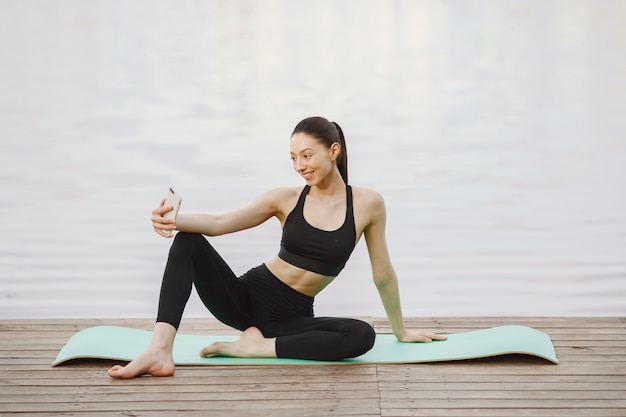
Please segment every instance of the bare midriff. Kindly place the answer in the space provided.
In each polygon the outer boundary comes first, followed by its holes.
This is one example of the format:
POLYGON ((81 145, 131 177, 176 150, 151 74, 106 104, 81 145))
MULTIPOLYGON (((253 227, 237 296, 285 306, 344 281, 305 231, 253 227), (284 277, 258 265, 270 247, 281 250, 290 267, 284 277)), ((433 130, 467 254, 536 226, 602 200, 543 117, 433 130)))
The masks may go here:
POLYGON ((310 271, 301 268, 288 263, 276 256, 276 257, 264 263, 269 271, 277 277, 281 281, 295 290, 310 297, 314 297, 333 281, 335 277, 331 276, 326 276, 310 271))

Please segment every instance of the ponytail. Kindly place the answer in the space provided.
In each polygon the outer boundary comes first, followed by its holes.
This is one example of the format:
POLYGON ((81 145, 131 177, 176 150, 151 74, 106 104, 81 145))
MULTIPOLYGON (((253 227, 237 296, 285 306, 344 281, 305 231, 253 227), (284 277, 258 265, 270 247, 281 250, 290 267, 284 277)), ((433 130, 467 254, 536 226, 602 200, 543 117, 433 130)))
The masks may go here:
POLYGON ((340 126, 335 122, 331 122, 335 127, 338 133, 339 137, 339 143, 341 147, 340 154, 337 160, 337 165, 340 173, 345 183, 348 184, 348 160, 346 143, 344 135, 342 130, 340 126))
POLYGON ((294 129, 292 136, 297 133, 305 133, 314 137, 328 148, 334 143, 339 143, 341 149, 336 163, 343 180, 348 185, 348 168, 347 164, 348 160, 347 155, 346 141, 342 130, 338 124, 334 122, 330 122, 326 119, 321 117, 311 117, 301 121, 294 129))

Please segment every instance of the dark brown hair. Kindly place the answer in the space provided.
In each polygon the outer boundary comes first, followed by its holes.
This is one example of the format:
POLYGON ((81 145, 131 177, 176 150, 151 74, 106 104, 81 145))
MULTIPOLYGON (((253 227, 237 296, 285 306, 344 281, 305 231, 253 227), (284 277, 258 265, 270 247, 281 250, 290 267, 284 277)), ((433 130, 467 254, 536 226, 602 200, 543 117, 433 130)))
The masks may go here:
POLYGON ((340 173, 345 183, 348 183, 347 149, 344 135, 342 130, 337 123, 329 121, 322 117, 309 117, 298 123, 292 133, 292 136, 297 133, 305 133, 315 138, 321 143, 330 148, 333 143, 339 143, 341 150, 336 162, 340 173))

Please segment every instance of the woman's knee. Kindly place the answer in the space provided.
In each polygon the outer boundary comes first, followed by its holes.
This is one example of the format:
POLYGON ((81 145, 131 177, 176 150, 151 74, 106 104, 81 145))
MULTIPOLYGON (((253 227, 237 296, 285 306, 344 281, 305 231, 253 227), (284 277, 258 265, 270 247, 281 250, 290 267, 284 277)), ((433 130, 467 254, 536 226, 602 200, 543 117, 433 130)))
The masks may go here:
POLYGON ((376 334, 372 326, 364 321, 358 320, 351 320, 350 338, 352 343, 350 343, 350 350, 347 357, 357 357, 371 350, 374 345, 376 334))
POLYGON ((170 249, 170 253, 193 253, 197 248, 209 245, 207 240, 200 234, 196 233, 178 232, 175 236, 172 245, 170 249))
POLYGON ((202 241, 206 241, 202 234, 196 233, 181 232, 177 232, 174 238, 173 245, 196 245, 202 241))

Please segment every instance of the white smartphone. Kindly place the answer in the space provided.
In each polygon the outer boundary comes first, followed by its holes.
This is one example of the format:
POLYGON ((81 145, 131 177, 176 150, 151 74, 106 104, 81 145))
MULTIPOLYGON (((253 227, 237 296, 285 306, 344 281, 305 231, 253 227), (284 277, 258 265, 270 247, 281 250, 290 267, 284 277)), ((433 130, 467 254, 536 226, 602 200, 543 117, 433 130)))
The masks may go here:
POLYGON ((164 206, 173 206, 173 210, 166 213, 163 217, 167 218, 176 219, 180 206, 182 202, 182 197, 177 193, 176 193, 174 189, 170 187, 167 193, 166 200, 164 206))

